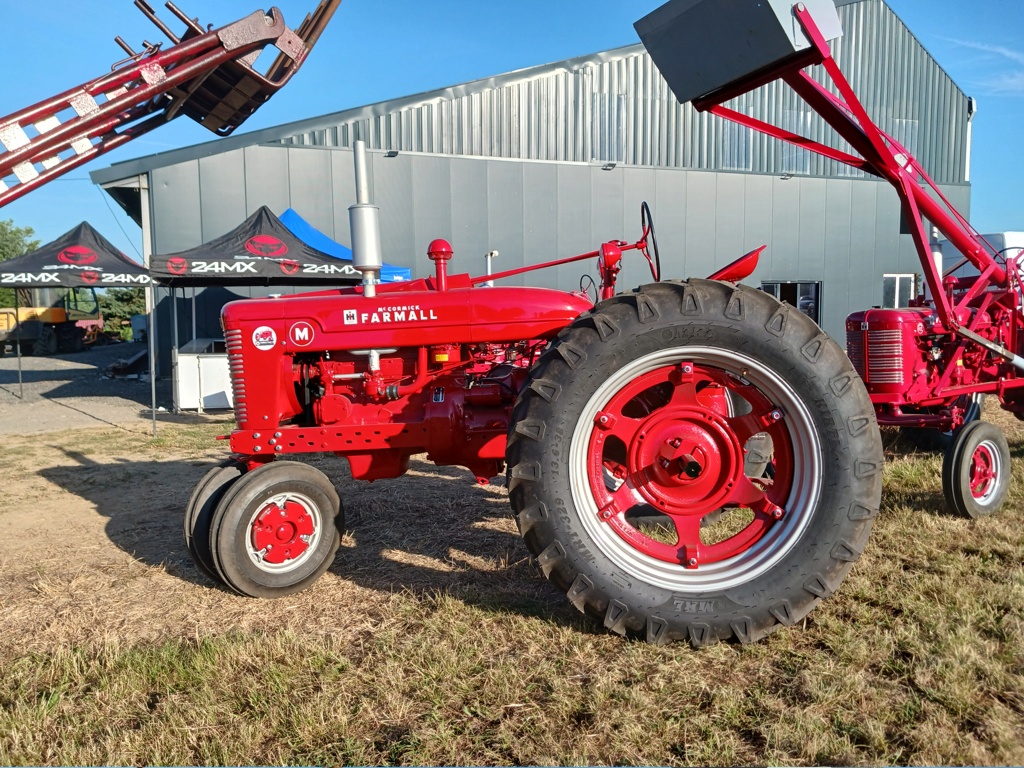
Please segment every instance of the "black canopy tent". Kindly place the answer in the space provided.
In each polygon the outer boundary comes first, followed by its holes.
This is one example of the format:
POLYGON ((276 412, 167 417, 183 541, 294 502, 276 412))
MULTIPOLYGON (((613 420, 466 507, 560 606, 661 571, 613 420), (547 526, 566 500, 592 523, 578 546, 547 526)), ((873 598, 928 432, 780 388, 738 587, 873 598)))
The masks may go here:
MULTIPOLYGON (((147 269, 124 255, 85 221, 50 243, 25 255, 0 263, 0 285, 15 289, 15 315, 11 330, 20 332, 18 288, 61 288, 71 290, 87 288, 134 287, 150 288, 151 280, 147 269)), ((23 398, 21 340, 14 343, 18 356, 19 391, 23 398)), ((41 324, 39 331, 41 341, 45 332, 41 324)), ((151 346, 150 356, 152 362, 153 351, 151 346)))
POLYGON ((85 221, 50 243, 34 251, 13 259, 0 263, 0 283, 12 287, 117 287, 148 286, 151 282, 147 268, 125 256, 85 221))
MULTIPOLYGON (((192 335, 194 341, 197 334, 196 288, 266 287, 276 286, 337 287, 360 284, 362 278, 351 262, 338 259, 308 245, 289 230, 268 207, 263 206, 233 230, 200 246, 178 253, 154 255, 150 260, 150 274, 155 284, 171 290, 172 367, 176 368, 180 348, 176 289, 192 288, 192 335)), ((176 405, 178 401, 178 370, 173 373, 176 405)))
POLYGON ((218 286, 331 285, 353 285, 361 282, 361 276, 351 263, 335 258, 308 245, 286 228, 268 207, 263 206, 231 232, 192 249, 178 253, 152 256, 150 273, 154 281, 169 288, 218 286))

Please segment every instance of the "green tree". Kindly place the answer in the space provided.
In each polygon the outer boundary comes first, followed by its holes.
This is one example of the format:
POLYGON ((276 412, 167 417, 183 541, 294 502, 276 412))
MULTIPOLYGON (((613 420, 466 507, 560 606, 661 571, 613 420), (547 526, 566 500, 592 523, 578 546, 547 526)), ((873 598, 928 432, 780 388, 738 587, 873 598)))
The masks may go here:
POLYGON ((13 220, 0 220, 0 261, 5 261, 22 255, 38 248, 40 241, 31 239, 35 231, 30 227, 15 227, 13 220))
MULTIPOLYGON (((0 261, 5 261, 22 255, 36 249, 41 243, 37 240, 31 239, 35 231, 30 227, 15 227, 13 220, 0 220, 0 261)), ((0 307, 14 307, 13 289, 3 287, 0 291, 0 307)))
POLYGON ((144 288, 108 288, 98 297, 105 324, 104 331, 119 335, 123 340, 128 341, 132 338, 130 319, 132 315, 146 313, 144 288))

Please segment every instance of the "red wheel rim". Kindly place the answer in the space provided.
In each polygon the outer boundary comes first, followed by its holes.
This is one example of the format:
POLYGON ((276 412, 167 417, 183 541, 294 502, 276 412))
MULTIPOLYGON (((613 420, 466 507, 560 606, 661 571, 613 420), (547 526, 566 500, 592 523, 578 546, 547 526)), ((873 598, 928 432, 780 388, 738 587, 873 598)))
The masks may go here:
POLYGON ((279 496, 266 503, 253 518, 249 535, 250 556, 261 566, 267 568, 294 566, 310 549, 318 534, 318 517, 308 501, 301 497, 279 496))
POLYGON ((630 547, 657 560, 695 570, 742 555, 757 545, 786 514, 785 503, 793 484, 794 448, 785 423, 785 411, 754 385, 719 368, 685 361, 656 368, 627 381, 597 413, 587 449, 589 489, 599 510, 599 519, 630 547), (767 432, 773 445, 774 482, 744 476, 744 452, 749 440, 767 432), (708 514, 721 510, 746 509, 753 518, 722 541, 706 542, 702 536, 702 521, 708 514), (672 522, 676 541, 658 541, 630 522, 637 509, 648 509, 672 522), (745 411, 744 415, 731 415, 734 410, 745 411))
POLYGON ((991 494, 998 482, 998 461, 992 447, 987 443, 982 443, 975 450, 971 458, 969 469, 969 486, 974 500, 984 500, 991 494))

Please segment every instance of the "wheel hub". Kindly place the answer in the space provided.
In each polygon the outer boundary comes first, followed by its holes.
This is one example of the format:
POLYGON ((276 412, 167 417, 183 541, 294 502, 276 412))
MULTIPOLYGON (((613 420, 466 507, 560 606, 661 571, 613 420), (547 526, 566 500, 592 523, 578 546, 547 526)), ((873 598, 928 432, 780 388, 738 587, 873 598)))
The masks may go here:
POLYGON ((251 542, 254 550, 262 561, 274 565, 280 565, 297 558, 307 551, 310 542, 315 532, 315 525, 312 517, 301 503, 290 499, 283 502, 271 502, 258 514, 252 525, 251 542))
POLYGON ((653 507, 670 514, 701 515, 720 506, 729 494, 743 468, 742 448, 723 418, 710 410, 691 407, 678 407, 661 410, 645 422, 637 432, 630 447, 630 466, 637 470, 634 480, 635 487, 653 507))
POLYGON ((969 472, 969 483, 973 497, 978 500, 984 499, 990 494, 997 479, 997 462, 992 451, 987 444, 983 443, 974 451, 969 472))

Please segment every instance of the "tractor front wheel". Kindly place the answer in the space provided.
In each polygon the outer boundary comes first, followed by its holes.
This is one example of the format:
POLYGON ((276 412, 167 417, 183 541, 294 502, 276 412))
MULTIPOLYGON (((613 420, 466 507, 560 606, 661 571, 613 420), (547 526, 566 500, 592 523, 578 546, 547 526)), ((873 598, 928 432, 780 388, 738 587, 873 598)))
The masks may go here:
POLYGON ((309 586, 329 568, 340 544, 340 530, 344 524, 340 500, 330 480, 321 472, 305 464, 283 461, 269 463, 249 471, 231 485, 217 505, 211 521, 210 548, 215 571, 225 584, 243 595, 262 598, 277 598, 297 592, 309 586))
POLYGON ((728 638, 751 643, 779 626, 800 622, 820 599, 832 595, 862 552, 880 503, 883 451, 872 403, 844 351, 804 314, 753 288, 694 279, 686 284, 662 283, 604 302, 563 331, 536 364, 515 408, 507 453, 511 501, 521 533, 544 575, 566 593, 571 603, 617 633, 638 635, 656 643, 682 638, 697 646, 728 638), (749 460, 768 449, 770 460, 749 460))
POLYGON ((973 519, 989 516, 997 512, 1005 500, 1009 487, 1011 471, 1011 459, 1007 441, 1001 430, 989 422, 975 421, 963 426, 945 452, 942 471, 943 490, 948 505, 960 515, 973 519))
POLYGON ((184 519, 184 536, 187 549, 192 559, 202 572, 215 581, 221 581, 214 566, 210 543, 211 522, 214 512, 226 491, 244 474, 247 466, 233 458, 225 461, 208 471, 195 487, 186 508, 184 519))

